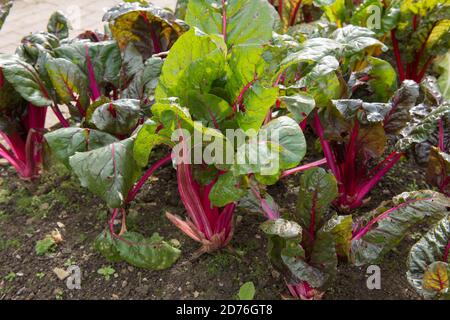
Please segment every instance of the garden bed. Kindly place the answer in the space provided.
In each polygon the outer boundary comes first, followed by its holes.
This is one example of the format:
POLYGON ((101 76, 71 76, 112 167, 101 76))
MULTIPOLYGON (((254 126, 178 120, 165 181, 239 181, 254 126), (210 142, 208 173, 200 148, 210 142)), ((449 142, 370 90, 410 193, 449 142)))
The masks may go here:
MULTIPOLYGON (((169 270, 155 271, 139 269, 123 263, 110 263, 93 249, 93 241, 105 226, 109 217, 106 206, 85 189, 80 187, 78 181, 59 166, 40 179, 39 183, 33 184, 19 180, 16 175, 4 167, 1 169, 0 224, 0 299, 234 299, 242 282, 253 281, 256 287, 256 299, 282 299, 281 293, 286 291, 283 279, 270 265, 266 255, 267 241, 258 226, 264 221, 263 217, 238 210, 235 235, 228 250, 224 250, 192 260, 191 256, 199 245, 186 237, 164 217, 166 211, 182 215, 184 210, 178 195, 174 170, 166 166, 155 174, 158 184, 147 183, 130 211, 127 223, 129 228, 149 235, 157 231, 167 239, 175 239, 181 243, 182 257, 169 270), (81 290, 68 290, 65 281, 60 280, 52 270, 56 267, 66 269, 69 264, 78 265, 82 272, 81 290), (35 243, 56 228, 60 230, 64 240, 53 253, 43 256, 36 256, 35 243), (111 266, 115 271, 109 280, 97 272, 100 268, 111 266)), ((381 265, 381 290, 369 290, 366 286, 366 268, 353 267, 345 264, 339 265, 337 278, 323 299, 418 299, 417 295, 408 285, 405 274, 407 252, 416 239, 412 233, 403 241, 401 246, 387 255, 381 265)), ((371 194, 373 204, 377 204, 384 199, 405 191, 423 188, 423 172, 406 160, 396 167, 371 194)), ((298 176, 294 176, 271 187, 269 191, 281 206, 282 214, 288 214, 294 211, 298 190, 298 176)))

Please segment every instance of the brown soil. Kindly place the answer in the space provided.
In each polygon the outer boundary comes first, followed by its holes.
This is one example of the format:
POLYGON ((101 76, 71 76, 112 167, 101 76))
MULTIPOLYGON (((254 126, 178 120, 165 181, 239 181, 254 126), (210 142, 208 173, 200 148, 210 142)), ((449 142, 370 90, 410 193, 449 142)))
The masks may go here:
MULTIPOLYGON (((265 219, 240 210, 236 211, 237 223, 231 249, 203 256, 193 261, 190 256, 199 247, 169 223, 163 214, 167 211, 183 216, 184 209, 179 199, 174 169, 167 167, 159 170, 152 182, 148 182, 129 211, 128 228, 149 235, 156 231, 168 239, 176 239, 181 243, 182 256, 172 268, 162 271, 139 270, 124 263, 109 263, 93 249, 92 242, 105 226, 109 215, 104 204, 86 190, 80 187, 78 181, 61 166, 57 166, 34 183, 23 182, 7 167, 0 168, 0 299, 234 299, 242 282, 253 281, 256 287, 256 299, 279 299, 286 290, 281 276, 270 267, 266 254, 266 240, 259 230, 259 224, 265 219), (68 290, 64 281, 59 280, 52 270, 56 267, 65 269, 68 264, 76 264, 82 269, 82 290, 68 290), (52 253, 39 256, 34 252, 36 242, 56 228, 60 230, 64 240, 52 253), (115 269, 115 274, 108 280, 97 271, 106 265, 115 269)), ((339 266, 338 276, 334 284, 325 295, 325 299, 418 299, 405 279, 405 265, 407 250, 418 236, 414 234, 408 236, 397 250, 388 255, 380 266, 382 279, 381 290, 368 290, 366 286, 366 269, 353 267, 343 264, 339 266)), ((423 173, 406 160, 397 166, 378 186, 372 193, 371 207, 401 192, 426 187, 423 182, 423 173)), ((294 210, 298 189, 298 176, 294 176, 269 188, 285 214, 294 210)))

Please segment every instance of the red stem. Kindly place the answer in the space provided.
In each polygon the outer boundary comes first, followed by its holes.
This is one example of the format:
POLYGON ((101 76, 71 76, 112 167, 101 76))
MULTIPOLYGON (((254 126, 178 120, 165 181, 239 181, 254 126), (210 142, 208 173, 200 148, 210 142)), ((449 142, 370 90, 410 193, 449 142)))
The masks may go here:
POLYGON ((396 30, 397 29, 393 29, 392 31, 391 29, 391 38, 393 46, 394 53, 396 61, 397 67, 399 74, 400 81, 402 82, 406 79, 404 71, 403 66, 401 59, 400 52, 399 48, 398 41, 395 34, 396 30))
POLYGON ((443 260, 443 261, 447 263, 448 261, 450 249, 450 240, 449 240, 446 247, 444 251, 443 260))
POLYGON ((171 162, 172 157, 171 153, 159 160, 147 170, 144 174, 129 192, 126 201, 127 203, 134 200, 139 191, 145 183, 153 174, 157 169, 166 164, 170 162, 171 162))
POLYGON ((226 4, 226 0, 222 0, 222 33, 225 43, 227 40, 227 19, 226 4))
POLYGON ((149 20, 148 19, 145 12, 143 12, 139 15, 144 19, 144 21, 147 25, 150 31, 150 35, 152 40, 153 46, 155 52, 153 53, 157 54, 161 52, 162 52, 160 41, 155 32, 153 26, 149 20))
POLYGON ((66 127, 70 127, 70 125, 69 123, 64 117, 59 109, 58 105, 57 104, 53 104, 51 107, 53 111, 63 127, 68 128, 66 127))
POLYGON ((424 198, 420 199, 414 199, 407 201, 392 208, 384 212, 373 219, 364 227, 357 232, 352 238, 352 240, 358 240, 362 238, 367 232, 369 232, 373 225, 377 222, 387 217, 393 212, 412 203, 420 201, 430 200, 433 198, 424 198))
POLYGON ((0 143, 0 156, 6 159, 15 169, 18 173, 22 175, 25 166, 20 160, 16 158, 7 150, 5 146, 0 143))
POLYGON ((356 199, 350 207, 352 209, 353 209, 359 206, 364 198, 370 191, 379 181, 400 159, 403 155, 403 153, 397 153, 389 163, 385 166, 367 182, 360 188, 356 199))
POLYGON ((420 82, 424 76, 426 72, 434 58, 435 57, 429 57, 423 66, 419 73, 415 78, 416 83, 417 82, 420 82))
POLYGON ((296 4, 294 8, 291 12, 289 23, 289 26, 293 26, 295 23, 296 19, 300 6, 302 2, 302 0, 299 0, 296 4))
POLYGON ((85 46, 85 53, 87 61, 87 65, 89 80, 92 96, 93 101, 95 101, 100 97, 100 93, 97 84, 95 77, 95 73, 92 64, 91 59, 89 53, 88 46, 85 46))
POLYGON ((275 220, 279 218, 280 218, 279 213, 272 210, 265 200, 263 197, 262 199, 262 197, 254 186, 250 186, 252 191, 259 200, 261 203, 261 205, 266 216, 269 220, 275 220))
POLYGON ((298 172, 304 171, 314 167, 316 167, 327 163, 327 159, 325 158, 303 165, 284 171, 281 175, 280 178, 283 178, 298 172))
POLYGON ((278 3, 278 12, 281 19, 282 19, 283 15, 282 17, 283 13, 283 0, 279 0, 278 3))
POLYGON ((439 124, 438 122, 439 130, 439 139, 438 146, 441 152, 445 152, 444 139, 444 131, 443 120, 441 119, 439 119, 439 124))

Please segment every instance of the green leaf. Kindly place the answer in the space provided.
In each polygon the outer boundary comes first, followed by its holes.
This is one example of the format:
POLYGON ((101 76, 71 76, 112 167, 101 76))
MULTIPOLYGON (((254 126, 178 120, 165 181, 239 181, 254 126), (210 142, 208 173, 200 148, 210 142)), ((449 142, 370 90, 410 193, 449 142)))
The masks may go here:
POLYGON ((253 300, 255 293, 255 287, 253 283, 254 282, 246 282, 240 287, 238 295, 239 300, 253 300))
POLYGON ((426 180, 428 184, 434 185, 440 188, 441 192, 445 192, 448 196, 450 193, 450 183, 446 183, 446 179, 449 179, 450 173, 450 154, 440 151, 437 147, 432 147, 429 154, 428 166, 426 176, 426 180))
POLYGON ((351 215, 347 215, 343 216, 335 214, 328 220, 324 226, 324 231, 329 232, 333 235, 336 248, 336 252, 338 256, 343 257, 349 258, 351 246, 351 242, 353 227, 353 220, 351 215))
POLYGON ((169 244, 160 237, 158 233, 154 233, 151 238, 146 238, 139 233, 127 231, 121 236, 125 241, 116 240, 116 246, 122 259, 128 263, 139 268, 142 268, 156 270, 161 270, 166 269, 173 265, 179 257, 182 252, 169 244), (128 242, 131 242, 131 246, 128 242))
POLYGON ((403 138, 398 141, 395 147, 400 150, 404 150, 408 149, 411 145, 415 144, 420 143, 428 139, 432 133, 436 130, 439 119, 450 115, 450 102, 447 101, 432 111, 424 118, 417 124, 408 131, 403 138))
POLYGON ((362 99, 367 102, 388 102, 388 101, 397 89, 397 76, 396 72, 389 62, 373 57, 367 57, 368 66, 365 69, 352 75, 350 82, 354 79, 357 83, 349 85, 353 87, 352 98, 358 98, 358 89, 363 84, 362 88, 364 89, 362 99), (368 78, 369 80, 360 83, 359 78, 368 78))
POLYGON ((104 257, 111 262, 118 262, 122 260, 120 253, 117 249, 116 245, 116 241, 111 235, 110 230, 103 230, 99 235, 94 242, 94 248, 104 257))
POLYGON ((156 129, 158 128, 158 124, 153 121, 148 119, 139 130, 136 136, 134 144, 133 152, 133 156, 135 160, 140 167, 145 167, 148 163, 149 157, 154 147, 161 144, 166 144, 170 146, 174 143, 171 140, 164 136, 156 133, 156 129))
POLYGON ((53 34, 62 40, 63 39, 68 38, 69 34, 69 29, 71 29, 70 23, 69 22, 66 16, 60 11, 56 11, 51 15, 47 25, 47 30, 48 32, 53 34))
POLYGON ((335 41, 341 44, 344 57, 351 57, 351 56, 365 51, 372 48, 379 48, 386 52, 387 47, 375 37, 375 33, 367 28, 360 27, 351 25, 347 25, 346 27, 340 28, 333 32, 332 37, 335 41))
POLYGON ((62 102, 68 105, 73 101, 79 101, 79 105, 84 109, 89 105, 88 84, 88 80, 79 67, 73 63, 65 59, 59 58, 54 59, 50 58, 46 63, 45 67, 53 86, 62 102))
POLYGON ((201 121, 204 126, 211 127, 219 127, 221 123, 234 113, 228 102, 221 98, 215 95, 211 94, 201 94, 195 91, 192 91, 188 93, 186 105, 191 111, 191 113, 195 120, 201 121))
POLYGON ((170 11, 160 8, 150 3, 143 4, 136 2, 131 3, 121 3, 108 10, 102 20, 109 22, 110 29, 114 37, 123 51, 131 42, 146 60, 156 53, 168 51, 181 34, 186 31, 186 27, 182 21, 177 19, 170 11))
POLYGON ((192 27, 196 27, 209 34, 223 34, 223 13, 226 12, 226 26, 225 35, 227 47, 230 47, 241 44, 261 44, 266 42, 271 38, 274 22, 274 9, 266 0, 233 0, 225 2, 225 7, 223 7, 221 0, 191 0, 188 4, 186 16, 186 22, 192 27))
POLYGON ((50 251, 56 246, 56 244, 54 240, 51 236, 46 236, 44 239, 40 240, 37 241, 35 247, 35 251, 37 255, 42 255, 49 252, 50 251))
POLYGON ((201 93, 209 93, 213 83, 217 79, 221 78, 225 72, 225 54, 226 50, 224 46, 223 40, 217 37, 208 35, 195 28, 194 28, 182 35, 172 48, 162 67, 162 71, 155 95, 157 100, 170 97, 178 97, 183 106, 187 95, 192 89, 201 93))
POLYGON ((405 80, 390 101, 392 106, 391 110, 387 116, 384 121, 384 128, 387 133, 391 133, 398 134, 407 124, 411 119, 410 111, 414 106, 419 96, 419 87, 417 83, 411 80, 405 80))
POLYGON ((445 100, 450 100, 450 52, 448 52, 441 58, 440 58, 436 64, 439 71, 440 75, 438 79, 438 84, 443 96, 445 100))
POLYGON ((287 220, 280 218, 276 220, 268 220, 261 225, 261 230, 265 233, 270 236, 276 236, 287 239, 294 238, 301 238, 302 234, 302 229, 300 225, 293 221, 287 220))
POLYGON ((119 79, 122 62, 121 53, 119 49, 118 44, 114 41, 89 42, 83 41, 73 41, 73 42, 62 45, 54 50, 56 57, 66 59, 77 65, 87 77, 89 74, 87 66, 86 47, 89 54, 94 71, 96 82, 100 88, 108 85, 109 84, 115 87, 119 87, 119 79))
POLYGON ((244 196, 246 192, 238 186, 239 182, 239 178, 234 176, 232 172, 227 172, 227 173, 220 175, 217 181, 212 188, 209 195, 209 198, 214 206, 221 207, 226 205, 237 201, 244 196))
POLYGON ((391 203, 383 205, 379 208, 365 215, 371 218, 369 222, 363 227, 356 231, 352 241, 352 260, 357 266, 365 264, 377 262, 381 259, 383 255, 397 245, 411 229, 416 224, 429 220, 433 221, 441 218, 447 215, 450 204, 450 198, 436 192, 428 190, 422 190, 422 191, 406 192, 394 197, 391 203), (391 209, 386 209, 388 205, 391 209))
POLYGON ((304 156, 306 152, 306 142, 302 132, 297 123, 292 119, 286 116, 282 116, 271 121, 267 124, 263 126, 256 136, 250 137, 248 143, 238 146, 237 151, 238 158, 233 168, 236 174, 256 173, 263 176, 279 175, 281 171, 296 166, 304 156))
POLYGON ((324 216, 329 209, 332 202, 338 195, 336 179, 332 173, 327 173, 323 168, 315 168, 305 171, 300 180, 300 189, 298 197, 296 213, 302 228, 309 230, 310 233, 315 233, 324 222, 324 216))
POLYGON ((339 100, 332 100, 333 104, 339 112, 343 115, 346 120, 356 119, 362 124, 366 124, 378 122, 382 122, 391 109, 391 105, 386 103, 366 103, 359 99, 343 99, 339 100))
POLYGON ((422 296, 429 299, 437 296, 449 287, 448 272, 448 266, 450 260, 442 261, 446 248, 448 248, 450 241, 450 215, 447 216, 441 220, 420 239, 411 249, 407 261, 407 268, 408 266, 407 277, 408 281, 417 292, 422 296), (437 288, 429 282, 431 282, 423 277, 428 273, 434 274, 433 270, 439 268, 441 269, 447 263, 447 285, 444 280, 441 285, 437 288), (435 265, 438 261, 440 265, 435 265))
POLYGON ((298 93, 291 96, 285 96, 279 97, 283 106, 292 114, 292 118, 297 122, 300 122, 304 120, 315 107, 315 102, 314 98, 310 95, 306 93, 298 93))
POLYGON ((241 129, 245 131, 250 130, 258 131, 263 123, 271 107, 275 104, 278 94, 278 89, 273 87, 266 88, 258 83, 254 83, 246 92, 244 96, 243 103, 245 107, 245 112, 239 112, 237 115, 237 121, 241 129))
POLYGON ((2 54, 0 57, 0 67, 5 78, 23 98, 37 106, 48 106, 52 104, 52 102, 48 95, 42 82, 41 81, 39 76, 35 69, 29 64, 21 60, 15 56, 2 54))
POLYGON ((74 172, 78 177, 83 187, 87 187, 92 192, 103 199, 110 208, 118 208, 122 207, 127 196, 135 181, 138 168, 133 157, 133 140, 132 138, 113 143, 109 145, 86 152, 78 152, 69 158, 69 162, 74 172))
POLYGON ((95 109, 89 122, 99 129, 114 135, 128 135, 137 127, 137 123, 141 116, 140 109, 140 101, 133 99, 120 99, 100 105, 95 109))
POLYGON ((115 137, 103 132, 86 128, 81 128, 72 127, 68 128, 62 128, 45 134, 45 138, 50 148, 52 155, 70 169, 69 158, 77 152, 83 152, 93 150, 118 141, 115 137))

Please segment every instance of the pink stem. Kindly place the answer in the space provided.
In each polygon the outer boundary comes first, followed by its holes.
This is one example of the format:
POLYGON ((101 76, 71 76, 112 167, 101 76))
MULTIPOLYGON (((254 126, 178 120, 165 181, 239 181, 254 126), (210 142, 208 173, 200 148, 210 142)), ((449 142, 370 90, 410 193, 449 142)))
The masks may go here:
POLYGON ((15 169, 21 176, 24 170, 24 165, 20 160, 16 158, 0 143, 0 156, 1 156, 7 160, 15 169))
POLYGON ((401 59, 400 52, 399 48, 398 41, 395 34, 396 30, 394 29, 395 30, 391 30, 391 38, 393 46, 394 54, 396 61, 397 67, 399 74, 400 81, 403 82, 404 79, 405 81, 405 73, 403 67, 403 65, 401 59))
POLYGON ((226 5, 226 1, 224 0, 222 0, 222 33, 225 43, 227 40, 227 18, 226 5))
POLYGON ((409 205, 412 203, 420 201, 430 200, 433 198, 424 198, 420 199, 414 199, 407 201, 392 208, 384 212, 373 219, 363 228, 356 233, 352 238, 352 240, 358 240, 362 238, 366 233, 370 231, 373 225, 377 222, 387 217, 393 212, 401 208, 409 205))
POLYGON ((172 156, 173 155, 169 154, 163 158, 159 160, 147 170, 144 174, 140 179, 130 191, 127 198, 127 202, 133 201, 138 193, 139 191, 145 183, 153 174, 157 169, 164 165, 172 161, 172 156))
POLYGON ((88 46, 85 46, 85 53, 87 61, 87 65, 89 80, 92 96, 93 101, 96 101, 100 96, 100 94, 95 77, 95 73, 92 65, 91 58, 90 58, 88 46))
POLYGON ((280 216, 278 212, 273 211, 270 207, 262 197, 259 193, 254 186, 251 186, 251 190, 260 201, 264 212, 269 220, 275 220, 279 218, 280 218, 280 216))
POLYGON ((53 104, 51 108, 63 127, 68 128, 66 127, 70 127, 70 126, 69 122, 65 119, 60 110, 57 104, 53 104))
POLYGON ((450 249, 450 240, 449 240, 446 247, 444 251, 443 260, 444 262, 448 262, 449 255, 450 249))
POLYGON ((283 178, 295 173, 307 170, 311 168, 319 166, 327 163, 327 159, 325 158, 324 158, 314 162, 299 166, 295 168, 290 169, 285 171, 281 174, 280 178, 283 178))
POLYGON ((393 157, 392 161, 391 161, 376 174, 366 183, 362 186, 358 192, 357 198, 356 198, 355 202, 351 205, 351 209, 353 209, 359 206, 364 198, 370 191, 379 181, 400 159, 403 155, 403 153, 398 153, 393 157))
POLYGON ((439 119, 439 139, 438 146, 441 152, 445 152, 444 139, 444 131, 443 120, 441 119, 439 119))

